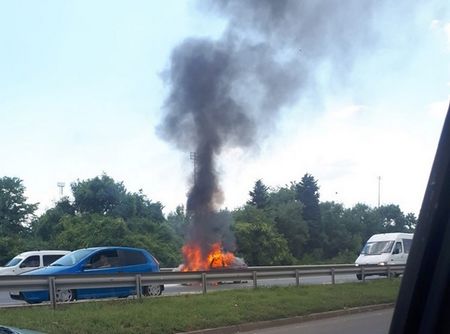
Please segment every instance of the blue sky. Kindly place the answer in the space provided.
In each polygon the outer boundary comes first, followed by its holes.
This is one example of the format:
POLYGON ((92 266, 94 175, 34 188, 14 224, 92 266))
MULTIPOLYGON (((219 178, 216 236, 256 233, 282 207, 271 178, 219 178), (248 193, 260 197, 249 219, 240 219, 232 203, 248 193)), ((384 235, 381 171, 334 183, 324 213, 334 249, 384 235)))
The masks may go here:
MULTIPOLYGON (((40 210, 51 207, 58 196, 56 183, 62 181, 68 185, 77 179, 91 178, 104 172, 125 184, 130 192, 142 189, 151 200, 163 202, 167 212, 185 202, 192 166, 188 152, 181 152, 158 137, 155 130, 162 118, 164 101, 168 93, 162 73, 168 68, 171 50, 189 36, 219 38, 226 25, 225 19, 200 11, 194 1, 8 1, 0 2, 0 176, 16 176, 23 179, 30 201, 40 202, 40 210)), ((378 18, 379 39, 370 54, 357 58, 345 79, 332 77, 325 62, 316 70, 318 80, 313 92, 283 111, 270 133, 256 150, 229 149, 224 151, 219 161, 226 206, 232 208, 244 204, 255 181, 260 178, 271 187, 282 186, 300 178, 307 171, 319 180, 321 199, 339 201, 350 207, 358 202, 377 205, 377 177, 382 176, 381 202, 400 204, 402 210, 418 213, 443 120, 448 107, 450 88, 450 14, 443 1, 427 1, 403 17, 389 11, 388 1, 383 2, 386 8, 378 18)))

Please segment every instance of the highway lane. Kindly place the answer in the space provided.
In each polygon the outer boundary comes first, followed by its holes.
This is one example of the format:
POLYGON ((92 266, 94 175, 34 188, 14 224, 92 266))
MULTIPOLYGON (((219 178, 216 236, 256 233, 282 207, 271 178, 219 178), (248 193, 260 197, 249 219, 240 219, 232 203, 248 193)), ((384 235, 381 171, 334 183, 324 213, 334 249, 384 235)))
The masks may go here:
MULTIPOLYGON (((193 293, 202 293, 202 288, 200 284, 187 285, 171 284, 166 286, 163 295, 169 295, 169 296, 193 293)), ((244 283, 232 284, 228 283, 224 284, 217 284, 217 282, 212 282, 207 285, 207 291, 215 291, 236 289, 245 288, 253 288, 253 281, 242 282, 244 283)), ((295 278, 283 278, 281 279, 258 279, 258 287, 269 286, 284 286, 295 285, 295 278)), ((316 277, 301 277, 300 282, 301 285, 306 285, 331 284, 331 277, 321 276, 316 277)), ((9 293, 6 291, 0 291, 0 306, 5 306, 21 305, 25 304, 24 302, 13 300, 9 297, 9 293)), ((336 275, 336 283, 359 282, 354 275, 336 275)), ((378 277, 369 277, 366 279, 375 279, 378 277)))
POLYGON ((338 333, 353 334, 388 334, 389 328, 393 313, 393 309, 388 309, 361 313, 317 320, 309 321, 303 323, 256 330, 257 331, 241 332, 248 334, 334 334, 338 333))

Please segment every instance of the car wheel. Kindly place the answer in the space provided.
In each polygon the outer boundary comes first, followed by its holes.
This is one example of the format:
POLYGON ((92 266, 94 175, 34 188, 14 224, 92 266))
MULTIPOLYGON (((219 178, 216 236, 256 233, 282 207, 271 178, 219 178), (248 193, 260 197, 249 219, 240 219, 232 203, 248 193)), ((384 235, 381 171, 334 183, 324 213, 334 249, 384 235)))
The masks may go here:
POLYGON ((75 298, 75 290, 67 289, 57 289, 56 292, 56 301, 59 302, 69 302, 74 300, 75 298))
POLYGON ((161 295, 162 291, 161 286, 159 285, 150 285, 145 287, 144 288, 144 295, 147 296, 156 296, 161 295))
POLYGON ((356 276, 358 280, 362 280, 362 275, 360 274, 356 274, 356 276))

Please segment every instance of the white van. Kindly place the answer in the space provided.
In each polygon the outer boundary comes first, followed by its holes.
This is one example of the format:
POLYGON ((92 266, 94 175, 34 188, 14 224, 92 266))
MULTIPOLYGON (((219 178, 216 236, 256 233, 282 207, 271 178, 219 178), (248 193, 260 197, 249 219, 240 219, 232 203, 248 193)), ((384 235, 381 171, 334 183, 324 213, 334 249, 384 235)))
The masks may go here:
POLYGON ((34 270, 39 268, 44 267, 49 265, 61 257, 71 252, 70 251, 58 250, 42 250, 38 251, 30 251, 22 253, 16 256, 7 263, 4 267, 0 267, 0 275, 18 275, 28 271, 34 270))
MULTIPOLYGON (((375 234, 369 239, 363 248, 360 255, 355 261, 355 265, 383 265, 406 264, 413 237, 413 233, 385 233, 383 234, 375 234)), ((361 280, 361 274, 357 274, 357 278, 361 280)))

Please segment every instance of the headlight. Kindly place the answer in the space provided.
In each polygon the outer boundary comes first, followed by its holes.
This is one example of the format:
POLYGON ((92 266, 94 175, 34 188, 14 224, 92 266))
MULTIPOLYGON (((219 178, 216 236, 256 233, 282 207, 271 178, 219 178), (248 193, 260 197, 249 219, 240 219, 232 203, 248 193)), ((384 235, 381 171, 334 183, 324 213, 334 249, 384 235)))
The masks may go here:
POLYGON ((355 266, 358 267, 360 265, 356 263, 355 262, 355 266))
POLYGON ((377 264, 383 266, 386 265, 386 262, 381 262, 377 264))

